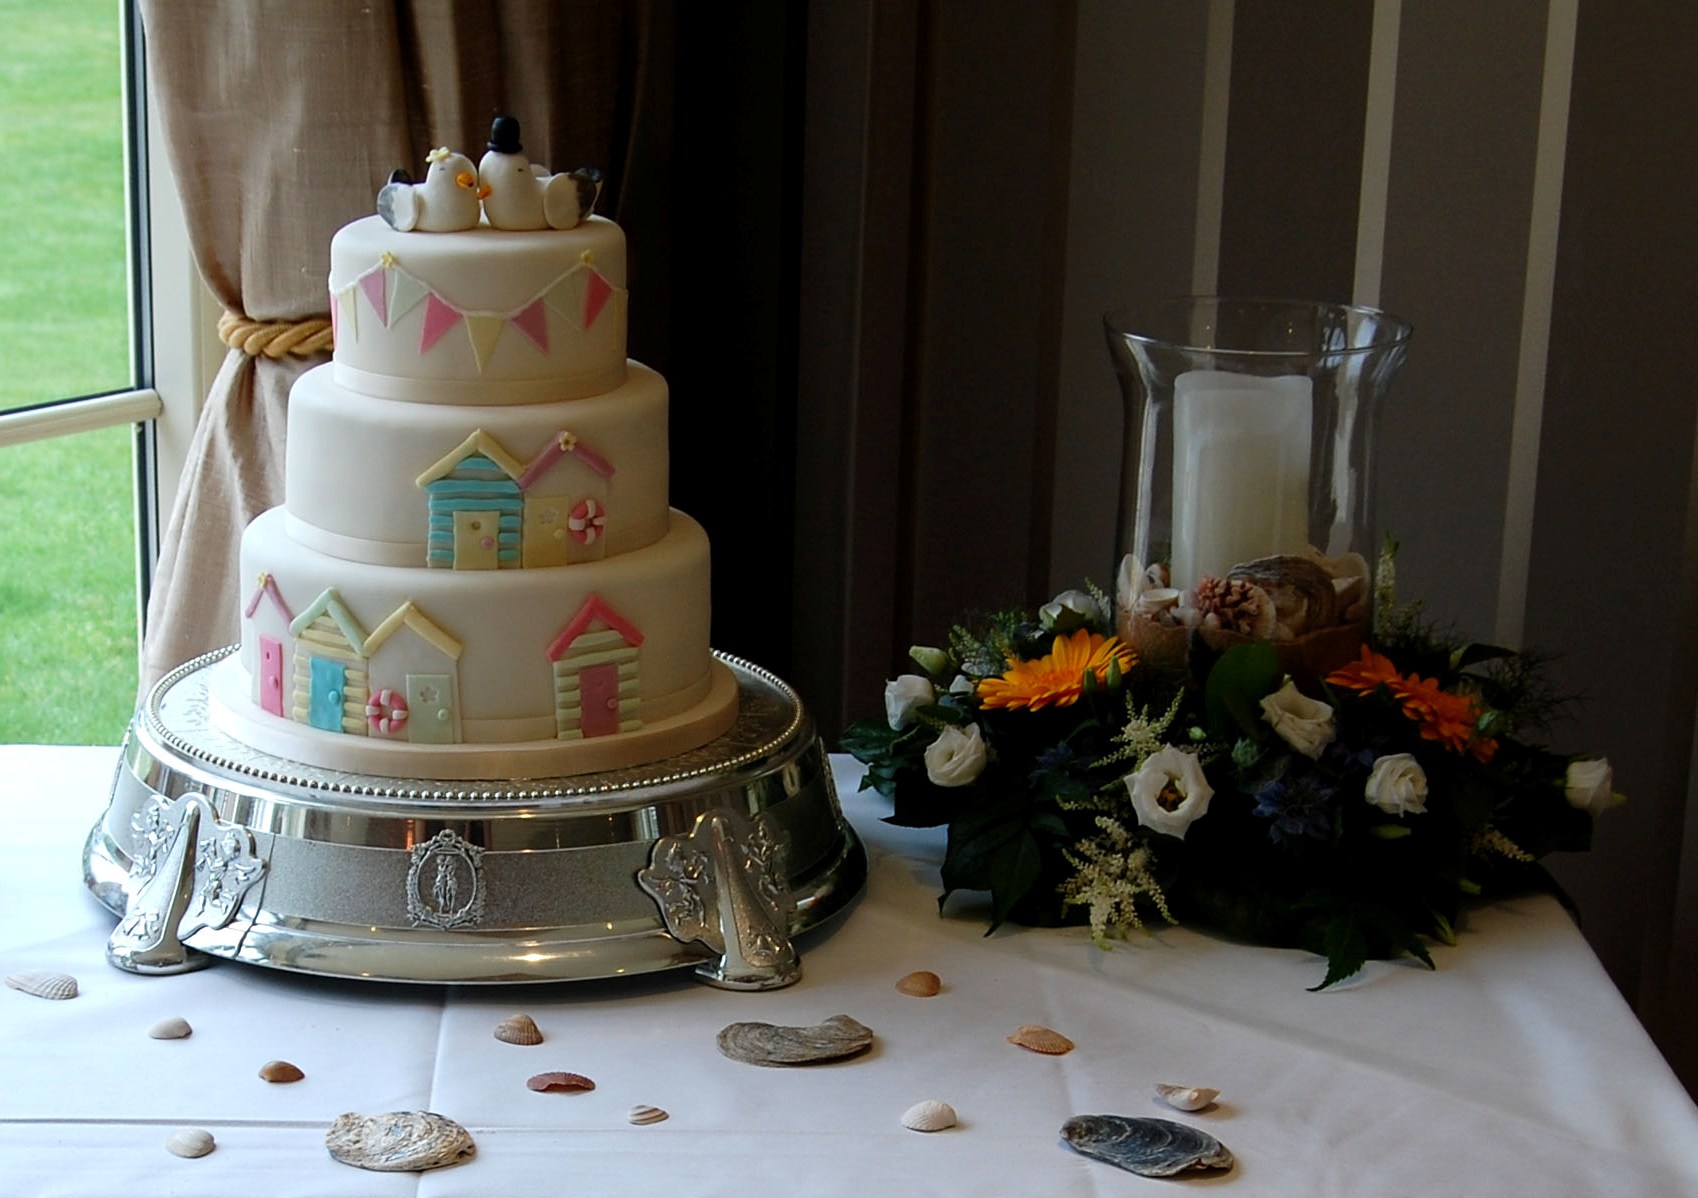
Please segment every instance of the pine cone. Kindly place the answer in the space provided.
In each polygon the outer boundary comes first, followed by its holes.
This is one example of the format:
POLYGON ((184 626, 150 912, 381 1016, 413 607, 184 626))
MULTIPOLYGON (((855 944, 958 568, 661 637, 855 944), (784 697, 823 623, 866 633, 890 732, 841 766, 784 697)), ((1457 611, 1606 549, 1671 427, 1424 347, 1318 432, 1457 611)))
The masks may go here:
POLYGON ((1271 599, 1261 587, 1242 579, 1205 577, 1197 584, 1195 606, 1202 615, 1204 627, 1214 627, 1259 639, 1271 638, 1276 626, 1276 612, 1271 599))

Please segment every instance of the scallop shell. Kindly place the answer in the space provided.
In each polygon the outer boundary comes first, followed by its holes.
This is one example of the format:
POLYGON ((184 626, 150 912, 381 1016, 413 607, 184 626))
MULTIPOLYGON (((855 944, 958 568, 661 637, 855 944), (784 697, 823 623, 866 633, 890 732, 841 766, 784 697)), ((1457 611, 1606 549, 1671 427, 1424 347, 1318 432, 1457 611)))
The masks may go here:
POLYGON ((257 1075, 269 1083, 282 1084, 292 1083, 303 1079, 306 1074, 297 1066, 285 1060, 272 1060, 263 1065, 257 1075))
POLYGON ((76 978, 69 974, 46 970, 28 970, 10 975, 4 979, 6 986, 34 996, 52 1000, 66 1000, 77 997, 79 992, 76 978))
POLYGON ((908 1129, 921 1132, 933 1132, 956 1126, 958 1121, 956 1112, 949 1103, 933 1099, 919 1101, 906 1110, 901 1117, 901 1123, 908 1129))
POLYGON ((1116 1115, 1080 1115, 1067 1120, 1060 1132, 1065 1142, 1079 1153, 1143 1176, 1168 1177, 1196 1170, 1223 1170, 1232 1168, 1235 1158, 1216 1138, 1197 1129, 1164 1119, 1138 1118, 1116 1115))
POLYGON ((1058 1032, 1039 1025, 1022 1025, 1015 1033, 1006 1037, 1007 1042, 1037 1053, 1047 1055, 1062 1055, 1071 1051, 1075 1046, 1074 1042, 1058 1032))
POLYGON ((1154 1088, 1157 1096, 1166 1104, 1178 1110, 1192 1112, 1201 1110, 1209 1106, 1218 1098, 1220 1090, 1212 1088, 1159 1083, 1154 1088))
POLYGON ((628 1114, 628 1121, 635 1125, 646 1125, 661 1122, 669 1118, 669 1113, 663 1109, 654 1106, 643 1104, 637 1104, 632 1107, 628 1114))
POLYGON ((212 1152, 216 1145, 215 1139, 209 1131, 200 1128, 186 1127, 174 1131, 168 1135, 165 1141, 165 1148, 174 1155, 185 1158, 199 1158, 212 1152))
POLYGON ((496 1039, 515 1045, 530 1046, 542 1043, 544 1038, 533 1018, 526 1014, 516 1013, 499 1023, 495 1028, 493 1033, 496 1039))
POLYGON ((847 1015, 838 1014, 814 1026, 795 1027, 753 1022, 729 1024, 717 1034, 717 1045, 724 1056, 750 1064, 779 1066, 807 1064, 844 1058, 864 1052, 873 1044, 873 1032, 847 1015))
POLYGON ((159 1040, 172 1040, 186 1038, 192 1034, 192 1026, 182 1017, 168 1017, 157 1022, 148 1029, 148 1037, 159 1040))
POLYGON ((580 1074, 561 1071, 550 1071, 534 1075, 527 1080, 526 1084, 529 1089, 539 1092, 587 1092, 595 1089, 595 1083, 590 1079, 580 1074))
POLYGON ((905 975, 895 983, 895 989, 904 994, 917 997, 929 997, 937 995, 941 989, 941 981, 938 975, 930 971, 920 970, 905 975))
POLYGON ((1294 555, 1277 555, 1235 565, 1228 572, 1228 579, 1252 583, 1266 593, 1273 606, 1277 623, 1276 639, 1293 639, 1307 632, 1331 626, 1337 622, 1338 595, 1331 575, 1326 568, 1307 558, 1294 555))
POLYGON ((415 1172, 460 1163, 475 1154, 475 1142, 465 1128, 445 1116, 429 1111, 402 1111, 366 1116, 352 1111, 337 1117, 325 1136, 326 1147, 335 1160, 372 1171, 415 1172))

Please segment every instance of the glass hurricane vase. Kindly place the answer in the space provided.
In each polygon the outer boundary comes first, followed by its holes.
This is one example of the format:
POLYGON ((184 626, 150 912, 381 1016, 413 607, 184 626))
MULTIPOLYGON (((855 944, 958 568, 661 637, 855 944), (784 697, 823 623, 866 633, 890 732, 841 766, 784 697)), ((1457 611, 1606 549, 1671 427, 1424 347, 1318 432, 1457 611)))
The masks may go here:
POLYGON ((1126 406, 1117 543, 1116 615, 1120 634, 1151 664, 1184 665, 1194 637, 1218 651, 1255 639, 1272 641, 1287 672, 1304 683, 1355 657, 1370 623, 1376 550, 1373 472, 1376 414, 1406 352, 1411 330, 1407 322, 1376 309, 1329 303, 1213 297, 1181 297, 1108 313, 1105 331, 1126 406))

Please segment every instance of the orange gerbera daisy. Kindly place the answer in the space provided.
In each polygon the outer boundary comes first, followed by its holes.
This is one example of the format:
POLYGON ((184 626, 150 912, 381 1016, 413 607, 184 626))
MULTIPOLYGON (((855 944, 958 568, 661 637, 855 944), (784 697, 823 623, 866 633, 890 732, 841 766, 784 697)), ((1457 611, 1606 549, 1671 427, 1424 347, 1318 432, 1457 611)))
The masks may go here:
POLYGON ((1106 682, 1111 662, 1123 673, 1130 670, 1136 659, 1136 654, 1116 637, 1091 633, 1081 627, 1069 637, 1056 636, 1049 655, 1036 659, 1012 661, 1002 676, 983 679, 978 683, 977 693, 984 707, 1037 710, 1050 705, 1065 706, 1076 702, 1083 690, 1085 674, 1092 673, 1099 682, 1106 682))
POLYGON ((1327 676, 1326 682, 1363 694, 1370 694, 1383 684, 1389 686, 1401 681, 1402 677, 1390 659, 1371 650, 1365 644, 1361 649, 1358 661, 1337 669, 1327 676))
POLYGON ((1414 674, 1387 685, 1401 703, 1404 714, 1420 726, 1420 734, 1425 739, 1437 741, 1450 750, 1458 753, 1468 750, 1474 739, 1480 712, 1476 701, 1470 696, 1453 694, 1443 691, 1436 681, 1426 680, 1414 674))

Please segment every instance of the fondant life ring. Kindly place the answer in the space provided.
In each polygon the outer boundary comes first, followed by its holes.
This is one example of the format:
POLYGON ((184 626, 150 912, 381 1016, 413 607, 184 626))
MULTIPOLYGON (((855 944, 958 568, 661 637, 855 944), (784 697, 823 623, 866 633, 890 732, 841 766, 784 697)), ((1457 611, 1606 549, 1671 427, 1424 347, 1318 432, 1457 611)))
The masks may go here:
POLYGON ((575 505, 571 512, 568 524, 572 537, 584 544, 593 544, 604 532, 606 521, 605 511, 591 498, 586 498, 575 505))
POLYGON ((372 732, 386 735, 394 735, 402 730, 408 717, 408 708, 404 697, 392 688, 382 688, 373 695, 366 705, 366 716, 372 732))

